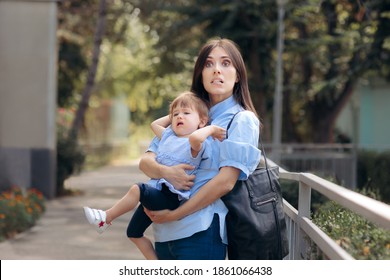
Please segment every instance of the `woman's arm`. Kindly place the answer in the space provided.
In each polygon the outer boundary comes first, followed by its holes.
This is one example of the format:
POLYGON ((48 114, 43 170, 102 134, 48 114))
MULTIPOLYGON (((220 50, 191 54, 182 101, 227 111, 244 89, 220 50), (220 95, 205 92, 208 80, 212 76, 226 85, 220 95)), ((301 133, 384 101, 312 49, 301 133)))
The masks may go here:
POLYGON ((171 210, 151 211, 145 208, 145 211, 152 221, 156 223, 163 223, 178 220, 203 208, 209 205, 218 199, 232 190, 240 174, 240 170, 233 167, 227 167, 222 167, 217 175, 202 187, 197 193, 175 210, 171 210))
POLYGON ((181 190, 188 190, 194 185, 193 180, 195 179, 195 175, 189 175, 184 171, 188 170, 192 170, 195 168, 191 165, 187 164, 181 164, 173 166, 167 166, 159 164, 156 160, 156 154, 152 152, 147 152, 142 155, 140 160, 139 167, 141 171, 151 178, 159 179, 160 178, 164 178, 173 185, 176 189, 181 190))

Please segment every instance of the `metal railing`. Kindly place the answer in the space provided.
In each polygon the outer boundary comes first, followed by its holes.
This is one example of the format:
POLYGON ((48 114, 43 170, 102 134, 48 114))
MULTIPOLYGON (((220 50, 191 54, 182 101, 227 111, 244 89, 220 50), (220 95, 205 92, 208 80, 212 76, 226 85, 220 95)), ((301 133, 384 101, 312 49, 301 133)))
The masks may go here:
POLYGON ((286 201, 284 199, 284 208, 286 215, 287 226, 290 244, 290 253, 285 259, 295 260, 304 259, 310 249, 309 242, 314 242, 328 259, 355 259, 343 249, 317 226, 310 220, 311 191, 315 190, 349 210, 364 217, 368 220, 385 229, 390 230, 390 206, 386 204, 340 186, 326 180, 310 173, 304 173, 288 172, 280 167, 280 178, 284 180, 299 182, 299 188, 298 209, 296 209, 286 201))
POLYGON ((298 143, 285 143, 280 145, 268 144, 264 144, 268 157, 275 160, 281 166, 291 172, 300 172, 303 170, 316 174, 324 178, 331 177, 342 185, 350 189, 354 189, 357 184, 356 168, 357 166, 357 153, 356 146, 349 144, 322 144, 306 143, 302 144, 298 143))

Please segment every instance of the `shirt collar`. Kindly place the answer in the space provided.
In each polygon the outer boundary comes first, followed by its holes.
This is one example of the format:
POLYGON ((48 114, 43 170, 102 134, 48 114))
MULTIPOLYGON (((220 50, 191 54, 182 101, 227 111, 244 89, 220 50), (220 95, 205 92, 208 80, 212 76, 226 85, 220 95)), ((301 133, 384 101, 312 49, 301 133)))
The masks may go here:
POLYGON ((232 109, 234 106, 238 105, 233 95, 223 101, 218 103, 210 108, 210 110, 209 115, 211 120, 213 120, 220 115, 225 112, 232 109))

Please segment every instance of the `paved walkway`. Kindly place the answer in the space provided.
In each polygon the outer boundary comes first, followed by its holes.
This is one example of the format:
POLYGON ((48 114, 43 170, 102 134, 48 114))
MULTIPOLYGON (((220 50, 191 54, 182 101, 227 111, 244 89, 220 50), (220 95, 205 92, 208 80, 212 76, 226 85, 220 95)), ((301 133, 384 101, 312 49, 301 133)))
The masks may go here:
MULTIPOLYGON (((127 192, 129 185, 135 182, 144 181, 148 179, 138 168, 138 162, 135 161, 127 165, 117 166, 107 166, 94 171, 84 172, 67 180, 66 188, 83 191, 82 195, 60 198, 48 201, 46 210, 43 216, 38 220, 37 225, 28 231, 17 235, 14 239, 0 242, 0 260, 26 260, 31 259, 42 260, 117 260, 136 259, 140 260, 144 259, 142 255, 134 245, 127 239, 126 234, 127 224, 133 212, 124 215, 116 220, 102 235, 98 234, 91 225, 89 225, 84 216, 82 207, 87 206, 104 209, 108 208, 127 192)), ((152 239, 150 227, 146 234, 152 239)))

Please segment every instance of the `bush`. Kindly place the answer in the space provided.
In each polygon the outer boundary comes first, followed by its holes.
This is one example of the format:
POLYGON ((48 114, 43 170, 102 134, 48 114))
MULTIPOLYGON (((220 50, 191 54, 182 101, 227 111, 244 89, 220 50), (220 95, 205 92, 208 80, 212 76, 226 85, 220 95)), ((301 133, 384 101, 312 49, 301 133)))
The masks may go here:
POLYGON ((367 189, 379 193, 383 202, 390 203, 390 188, 388 187, 390 184, 390 151, 379 153, 378 152, 362 150, 358 155, 357 173, 358 189, 367 189))
POLYGON ((62 135, 63 134, 58 134, 57 147, 57 196, 61 196, 65 194, 64 182, 72 175, 76 173, 81 171, 85 160, 85 155, 83 151, 75 139, 71 139, 62 135))
POLYGON ((343 208, 331 200, 320 207, 317 212, 313 215, 313 222, 318 226, 330 237, 334 240, 345 250, 356 259, 379 260, 390 259, 390 231, 381 228, 349 210, 343 208))
POLYGON ((0 241, 11 237, 18 233, 22 232, 33 226, 45 210, 45 199, 42 193, 35 189, 24 190, 14 186, 9 190, 0 193, 0 241))
POLYGON ((85 161, 85 153, 79 145, 77 139, 69 137, 69 133, 74 116, 75 110, 71 109, 59 108, 57 112, 57 122, 56 120, 57 127, 57 165, 56 184, 57 188, 56 192, 57 196, 61 196, 67 194, 65 190, 64 185, 65 180, 75 173, 80 172, 82 168, 85 161))

